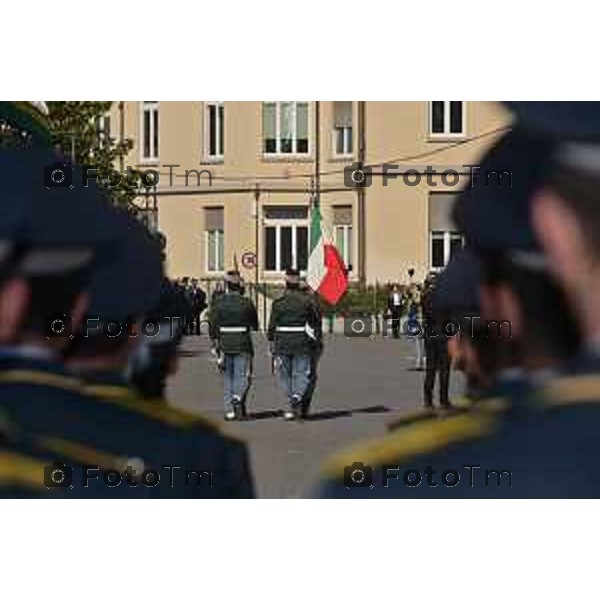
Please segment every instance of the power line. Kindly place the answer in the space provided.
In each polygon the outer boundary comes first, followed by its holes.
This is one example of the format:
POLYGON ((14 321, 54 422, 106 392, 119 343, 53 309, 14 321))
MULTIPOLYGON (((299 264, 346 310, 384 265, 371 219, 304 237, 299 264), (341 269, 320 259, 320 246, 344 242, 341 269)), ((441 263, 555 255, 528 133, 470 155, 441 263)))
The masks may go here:
MULTIPOLYGON (((375 163, 364 165, 367 168, 374 168, 381 167, 386 164, 394 164, 404 162, 409 162, 426 158, 445 152, 451 149, 472 143, 503 132, 510 128, 507 126, 502 126, 471 137, 449 142, 442 146, 426 151, 411 155, 406 155, 375 163)), ((317 174, 314 170, 314 172, 291 175, 272 175, 268 176, 238 175, 236 174, 224 176, 211 175, 212 179, 220 181, 244 181, 248 182, 271 181, 309 180, 317 174)), ((322 177, 344 173, 345 168, 341 168, 331 170, 319 171, 318 175, 322 177)))

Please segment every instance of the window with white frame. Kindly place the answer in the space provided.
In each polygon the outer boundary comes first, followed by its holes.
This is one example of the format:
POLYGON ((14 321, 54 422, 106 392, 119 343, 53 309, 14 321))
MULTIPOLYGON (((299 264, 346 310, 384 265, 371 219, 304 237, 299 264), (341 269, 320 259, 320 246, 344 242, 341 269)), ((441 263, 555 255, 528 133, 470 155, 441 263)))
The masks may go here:
POLYGON ((451 259, 459 248, 463 247, 463 237, 459 232, 453 231, 430 231, 430 269, 433 270, 443 269, 451 259))
POLYGON ((142 161, 153 161, 158 160, 159 154, 159 101, 142 101, 142 111, 141 126, 142 134, 141 155, 142 161))
POLYGON ((291 101, 293 102, 263 102, 263 150, 265 154, 272 155, 309 154, 309 125, 308 102, 291 101))
POLYGON ((430 111, 430 116, 429 120, 430 128, 430 134, 433 136, 444 136, 463 135, 465 132, 465 102, 461 101, 432 101, 429 103, 430 111))
POLYGON ((109 114, 96 118, 95 126, 96 130, 97 142, 99 148, 105 148, 110 147, 111 141, 110 134, 111 136, 111 120, 109 114))
POLYGON ((205 119, 204 123, 205 139, 205 156, 210 159, 217 160, 222 160, 224 155, 224 106, 223 102, 205 102, 205 119))
POLYGON ((452 213, 457 194, 440 192, 430 194, 428 203, 429 233, 429 267, 433 270, 444 268, 457 250, 463 246, 463 237, 456 229, 452 217, 452 213))
POLYGON ((334 154, 338 156, 347 156, 353 153, 352 101, 348 101, 338 102, 333 102, 333 112, 334 126, 333 135, 334 137, 333 142, 334 154))
POLYGON ((335 240, 335 244, 349 272, 351 272, 353 267, 353 237, 352 214, 352 206, 333 206, 333 220, 335 240))
POLYGON ((205 225, 205 240, 206 272, 224 272, 224 209, 221 207, 208 207, 204 209, 205 225))
POLYGON ((289 268, 293 268, 303 271, 307 269, 308 259, 308 208, 304 206, 269 206, 264 208, 264 270, 272 272, 282 272, 289 268))

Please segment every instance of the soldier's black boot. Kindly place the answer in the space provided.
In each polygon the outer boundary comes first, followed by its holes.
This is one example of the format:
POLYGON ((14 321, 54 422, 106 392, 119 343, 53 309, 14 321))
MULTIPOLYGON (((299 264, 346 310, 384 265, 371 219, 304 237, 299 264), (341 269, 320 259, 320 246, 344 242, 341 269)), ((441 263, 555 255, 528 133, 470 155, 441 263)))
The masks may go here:
POLYGON ((235 420, 242 420, 245 416, 245 410, 242 402, 240 397, 233 395, 232 401, 233 411, 235 415, 235 420))
POLYGON ((300 416, 303 420, 304 419, 308 418, 310 409, 310 400, 308 399, 304 399, 301 401, 300 412, 300 416))
POLYGON ((299 419, 301 416, 301 401, 300 397, 295 393, 291 398, 289 403, 289 407, 284 411, 284 419, 290 421, 299 419))

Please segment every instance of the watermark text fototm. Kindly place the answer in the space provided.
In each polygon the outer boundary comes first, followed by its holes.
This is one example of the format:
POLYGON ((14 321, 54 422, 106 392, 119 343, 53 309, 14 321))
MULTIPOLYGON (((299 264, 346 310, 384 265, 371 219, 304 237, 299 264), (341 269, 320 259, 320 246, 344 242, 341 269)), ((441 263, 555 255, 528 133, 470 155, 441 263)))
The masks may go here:
POLYGON ((345 466, 343 476, 346 488, 373 488, 377 486, 387 488, 397 482, 409 488, 415 488, 420 486, 453 488, 462 485, 467 485, 472 488, 477 487, 512 487, 512 472, 507 469, 482 469, 481 465, 475 464, 465 464, 455 468, 447 468, 441 471, 430 465, 421 470, 412 468, 404 469, 397 465, 389 464, 383 465, 375 470, 371 467, 361 462, 355 462, 351 465, 345 466))
MULTIPOLYGON (((461 334, 465 336, 475 337, 477 332, 482 332, 491 339, 496 339, 502 336, 512 337, 512 323, 507 320, 487 320, 481 321, 479 316, 469 316, 465 315, 461 319, 469 322, 469 326, 461 325, 461 320, 455 319, 440 320, 430 319, 408 319, 402 322, 402 334, 408 337, 414 337, 425 336, 430 338, 443 337, 455 337, 461 334)), ((374 338, 374 322, 376 318, 370 315, 356 315, 344 318, 344 333, 346 337, 351 338, 357 337, 374 338)), ((381 336, 386 338, 395 325, 400 329, 400 320, 392 317, 382 317, 381 322, 381 336)))
POLYGON ((112 468, 103 468, 97 465, 83 465, 75 467, 62 462, 55 462, 44 467, 44 485, 48 488, 68 488, 79 487, 88 488, 92 485, 103 485, 109 488, 116 488, 121 486, 135 488, 139 487, 154 488, 161 485, 173 488, 177 486, 191 487, 196 488, 213 486, 213 476, 211 470, 199 469, 184 469, 179 465, 173 464, 163 465, 158 468, 145 468, 142 459, 124 459, 125 464, 120 468, 116 466, 112 468))
MULTIPOLYGON (((76 333, 84 337, 90 337, 96 335, 102 335, 109 338, 115 338, 125 335, 131 337, 150 337, 173 338, 180 332, 183 325, 183 319, 179 316, 164 316, 159 319, 147 319, 138 321, 129 318, 122 321, 114 319, 102 319, 97 316, 90 315, 86 316, 78 330, 75 329, 72 317, 63 313, 55 313, 47 316, 44 320, 44 332, 47 338, 73 338, 76 333)), ((199 325, 200 330, 205 329, 210 332, 212 324, 207 320, 200 320, 199 325)))
POLYGON ((453 187, 461 184, 461 174, 470 176, 471 188, 477 185, 503 187, 512 187, 512 172, 506 169, 488 170, 482 173, 479 166, 470 164, 462 165, 461 171, 454 168, 447 168, 439 170, 429 165, 422 167, 401 169, 399 164, 384 163, 377 166, 377 170, 372 166, 367 166, 360 162, 355 162, 344 169, 344 185, 349 188, 370 187, 375 177, 381 178, 382 186, 387 187, 391 181, 401 181, 405 186, 412 187, 419 186, 424 179, 429 187, 438 187, 438 180, 445 187, 453 187))
POLYGON ((186 188, 193 184, 197 187, 204 185, 212 186, 213 173, 208 169, 186 169, 182 175, 174 170, 181 164, 166 164, 142 170, 134 170, 131 166, 127 166, 123 173, 113 168, 107 169, 102 169, 97 165, 83 165, 78 171, 80 178, 76 182, 74 168, 67 164, 58 162, 45 166, 44 171, 44 185, 48 188, 63 188, 88 187, 93 182, 99 183, 108 188, 114 188, 124 185, 133 189, 156 187, 162 179, 160 169, 169 168, 167 187, 173 187, 175 180, 183 181, 186 188))

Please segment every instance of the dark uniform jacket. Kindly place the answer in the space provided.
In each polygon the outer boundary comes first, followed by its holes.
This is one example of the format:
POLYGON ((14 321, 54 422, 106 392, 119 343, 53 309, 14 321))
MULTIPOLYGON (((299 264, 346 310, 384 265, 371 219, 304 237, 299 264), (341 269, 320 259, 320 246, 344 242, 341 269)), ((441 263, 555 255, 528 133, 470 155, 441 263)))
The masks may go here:
POLYGON ((384 437, 356 447, 328 461, 323 468, 324 478, 317 492, 320 497, 464 498, 600 498, 600 483, 596 466, 600 457, 598 434, 600 430, 600 370, 582 370, 576 374, 558 377, 550 381, 544 388, 535 390, 521 382, 498 387, 512 395, 481 400, 470 410, 446 417, 423 420, 398 429, 384 437), (347 468, 359 462, 368 467, 366 485, 355 486, 344 474, 347 468))
POLYGON ((106 455, 97 455, 93 448, 77 445, 58 437, 29 435, 24 431, 11 426, 9 431, 0 431, 0 498, 124 498, 133 497, 140 498, 151 497, 148 489, 139 486, 133 489, 123 485, 116 485, 108 471, 108 461, 112 461, 117 468, 119 457, 110 457, 106 455), (90 464, 103 464, 107 467, 98 472, 98 477, 88 478, 85 473, 90 464))
POLYGON ((222 352, 228 354, 253 354, 251 331, 258 329, 258 317, 253 301, 237 292, 228 292, 219 297, 211 309, 211 330, 214 337, 219 340, 219 345, 222 352))
MULTIPOLYGON (((86 385, 65 371, 60 364, 42 360, 3 357, 0 361, 0 406, 15 423, 39 437, 65 439, 70 447, 94 449, 87 462, 102 469, 116 469, 121 471, 128 465, 138 465, 137 472, 158 471, 160 484, 144 488, 154 497, 197 498, 251 497, 253 493, 245 448, 240 442, 229 443, 217 428, 206 420, 172 408, 140 399, 117 375, 103 375, 86 385), (116 464, 111 457, 120 457, 116 464)), ((156 480, 153 474, 147 482, 151 484, 156 480)))
POLYGON ((270 342, 274 342, 274 355, 310 355, 320 348, 322 340, 322 324, 320 315, 315 306, 315 301, 305 292, 298 290, 286 290, 283 295, 273 301, 267 336, 270 342))

